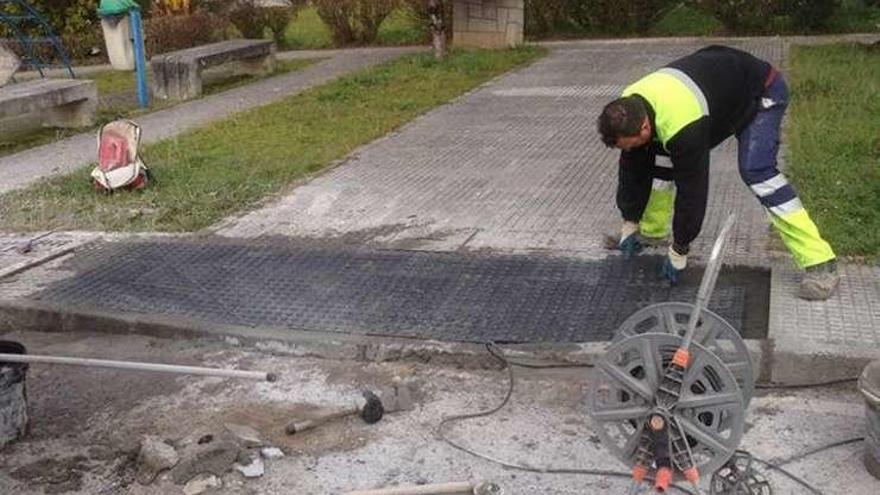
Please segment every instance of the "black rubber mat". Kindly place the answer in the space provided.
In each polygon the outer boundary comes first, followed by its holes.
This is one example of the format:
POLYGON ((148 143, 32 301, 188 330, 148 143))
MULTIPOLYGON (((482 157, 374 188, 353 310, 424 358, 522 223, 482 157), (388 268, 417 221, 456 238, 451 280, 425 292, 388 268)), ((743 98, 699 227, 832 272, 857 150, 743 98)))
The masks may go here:
MULTIPOLYGON (((618 257, 592 262, 545 256, 443 253, 383 250, 312 244, 250 244, 213 240, 209 241, 157 241, 102 244, 78 254, 68 264, 77 274, 42 291, 35 298, 60 304, 130 312, 172 315, 231 324, 459 341, 536 342, 584 342, 609 340, 622 320, 642 306, 661 301, 693 301, 702 270, 690 268, 681 285, 670 289, 655 273, 660 258, 645 256, 627 262, 618 257)), ((767 332, 770 280, 769 271, 749 268, 723 269, 710 306, 749 338, 762 338, 767 332)))

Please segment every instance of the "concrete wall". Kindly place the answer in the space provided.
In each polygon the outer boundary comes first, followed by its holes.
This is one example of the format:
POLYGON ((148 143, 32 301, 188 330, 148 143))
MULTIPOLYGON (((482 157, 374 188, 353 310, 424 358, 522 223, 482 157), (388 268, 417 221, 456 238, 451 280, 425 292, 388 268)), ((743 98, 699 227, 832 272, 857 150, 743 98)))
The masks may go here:
POLYGON ((493 48, 515 46, 523 43, 524 9, 524 0, 454 0, 453 5, 454 10, 453 29, 453 45, 461 47, 493 48))

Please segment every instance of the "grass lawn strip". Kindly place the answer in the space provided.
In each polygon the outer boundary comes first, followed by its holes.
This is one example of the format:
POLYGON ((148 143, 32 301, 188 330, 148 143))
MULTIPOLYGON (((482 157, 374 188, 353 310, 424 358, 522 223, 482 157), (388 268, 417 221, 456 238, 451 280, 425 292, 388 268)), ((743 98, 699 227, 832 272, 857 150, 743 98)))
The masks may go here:
POLYGON ((786 171, 822 233, 840 255, 864 257, 875 263, 880 259, 880 130, 880 47, 857 44, 836 44, 821 46, 797 46, 792 48, 789 60, 789 82, 792 98, 786 132, 787 146, 786 171))
POLYGON ((436 61, 429 53, 408 56, 215 123, 145 148, 144 159, 158 178, 151 188, 136 193, 97 194, 88 180, 89 166, 68 176, 52 179, 25 189, 0 196, 0 231, 27 231, 51 229, 73 229, 119 231, 192 231, 204 228, 233 213, 248 208, 291 182, 346 156, 357 147, 381 137, 423 113, 458 96, 496 76, 541 56, 546 51, 538 46, 499 51, 455 52, 444 61, 436 61))
MULTIPOLYGON (((139 115, 171 107, 180 102, 151 98, 150 105, 147 109, 139 109, 136 96, 135 77, 133 72, 107 70, 95 73, 86 79, 95 80, 100 100, 106 100, 100 103, 96 118, 96 125, 90 129, 96 129, 103 124, 119 118, 133 118, 139 115), (112 104, 105 104, 109 99, 112 104)), ((223 75, 219 70, 212 72, 217 76, 207 78, 203 91, 204 96, 219 93, 263 79, 297 71, 325 59, 315 58, 310 59, 279 60, 274 73, 262 75, 223 75)), ((89 128, 38 128, 23 134, 17 134, 0 138, 0 157, 66 138, 89 130, 89 128)))

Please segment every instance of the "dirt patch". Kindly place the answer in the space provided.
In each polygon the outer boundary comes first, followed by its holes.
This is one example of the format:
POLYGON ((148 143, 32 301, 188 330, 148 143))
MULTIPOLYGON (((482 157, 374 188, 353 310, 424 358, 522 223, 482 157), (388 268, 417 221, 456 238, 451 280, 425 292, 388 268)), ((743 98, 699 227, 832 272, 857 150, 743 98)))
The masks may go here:
POLYGON ((81 490, 83 485, 83 475, 90 470, 88 459, 84 456, 79 455, 74 457, 41 459, 13 470, 10 474, 12 478, 30 485, 45 485, 45 493, 50 494, 81 490))
POLYGON ((371 428, 356 416, 339 419, 300 434, 290 435, 285 434, 285 426, 294 419, 300 420, 317 418, 335 410, 306 404, 245 403, 228 408, 214 418, 215 429, 222 429, 223 423, 232 423, 248 425, 260 432, 264 441, 273 446, 281 448, 286 454, 317 455, 333 452, 345 452, 355 450, 367 444, 372 435, 371 428))
POLYGON ((174 393, 183 387, 175 376, 115 371, 98 370, 74 367, 47 367, 30 374, 27 381, 30 416, 30 437, 34 440, 48 439, 81 434, 100 413, 112 415, 130 410, 133 405, 150 398, 174 393))

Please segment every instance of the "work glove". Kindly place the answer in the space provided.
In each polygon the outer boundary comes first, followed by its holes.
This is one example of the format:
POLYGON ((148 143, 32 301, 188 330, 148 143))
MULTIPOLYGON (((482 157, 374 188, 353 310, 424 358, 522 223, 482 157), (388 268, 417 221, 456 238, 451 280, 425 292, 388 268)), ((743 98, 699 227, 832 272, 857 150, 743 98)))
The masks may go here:
MULTIPOLYGON (((661 266, 660 273, 661 277, 669 281, 673 285, 677 285, 680 279, 681 272, 686 268, 687 262, 687 254, 680 254, 675 248, 674 244, 668 248, 668 253, 661 266)), ((687 249, 681 249, 686 252, 687 252, 687 249)))
POLYGON ((619 248, 622 252, 625 259, 630 259, 644 249, 639 232, 639 225, 634 222, 625 221, 622 226, 619 244, 619 248))

